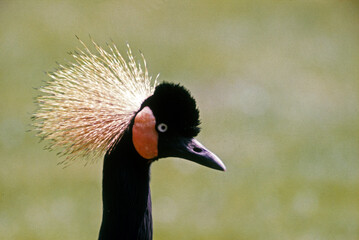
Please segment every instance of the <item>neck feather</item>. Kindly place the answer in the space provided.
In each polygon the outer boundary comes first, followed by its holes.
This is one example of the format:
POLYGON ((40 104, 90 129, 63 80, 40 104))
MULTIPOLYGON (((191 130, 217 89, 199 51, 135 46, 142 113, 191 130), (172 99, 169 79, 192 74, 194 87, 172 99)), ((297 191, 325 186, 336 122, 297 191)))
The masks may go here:
POLYGON ((103 174, 103 217, 99 237, 100 240, 111 239, 121 239, 126 240, 141 239, 152 240, 152 234, 151 196, 149 183, 150 179, 150 164, 137 153, 132 144, 132 136, 130 132, 126 132, 124 136, 120 140, 112 151, 106 154, 104 161, 103 174))

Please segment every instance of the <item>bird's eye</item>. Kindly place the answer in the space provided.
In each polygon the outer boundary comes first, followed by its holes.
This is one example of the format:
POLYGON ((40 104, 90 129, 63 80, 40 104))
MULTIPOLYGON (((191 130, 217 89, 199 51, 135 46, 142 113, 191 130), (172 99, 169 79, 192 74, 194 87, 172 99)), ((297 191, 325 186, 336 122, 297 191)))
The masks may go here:
POLYGON ((167 131, 168 127, 165 123, 160 123, 157 127, 157 128, 160 133, 161 131, 162 133, 167 131))

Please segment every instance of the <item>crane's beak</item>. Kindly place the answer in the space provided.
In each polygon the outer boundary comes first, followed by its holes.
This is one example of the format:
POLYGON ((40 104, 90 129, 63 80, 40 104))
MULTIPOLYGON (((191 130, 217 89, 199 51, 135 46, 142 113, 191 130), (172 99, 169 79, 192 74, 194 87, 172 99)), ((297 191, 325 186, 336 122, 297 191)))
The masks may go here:
POLYGON ((171 139, 166 139, 166 141, 161 142, 159 151, 163 157, 177 157, 186 159, 208 167, 219 170, 224 171, 226 170, 226 168, 222 161, 213 153, 204 147, 200 142, 193 138, 176 137, 171 139))

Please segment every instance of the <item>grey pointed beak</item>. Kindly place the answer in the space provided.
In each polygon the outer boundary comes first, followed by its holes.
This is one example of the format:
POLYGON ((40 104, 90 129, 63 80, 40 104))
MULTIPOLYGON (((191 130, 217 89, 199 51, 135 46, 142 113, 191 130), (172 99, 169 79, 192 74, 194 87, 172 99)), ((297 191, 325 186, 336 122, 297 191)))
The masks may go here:
POLYGON ((227 170, 222 161, 213 153, 203 146, 200 142, 193 138, 186 138, 180 137, 174 139, 168 140, 163 142, 160 148, 161 157, 177 157, 186 159, 197 163, 207 167, 223 171, 227 170))

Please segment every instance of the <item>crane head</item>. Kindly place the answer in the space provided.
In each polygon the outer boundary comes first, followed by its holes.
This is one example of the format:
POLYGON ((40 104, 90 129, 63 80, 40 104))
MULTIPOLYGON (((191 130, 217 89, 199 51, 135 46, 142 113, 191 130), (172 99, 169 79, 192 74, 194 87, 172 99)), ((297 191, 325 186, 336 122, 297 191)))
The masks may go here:
POLYGON ((200 133, 199 123, 200 125, 199 112, 195 100, 185 88, 177 84, 163 83, 157 86, 152 96, 148 97, 142 104, 140 109, 135 115, 132 127, 132 141, 135 148, 139 155, 151 162, 160 158, 173 157, 177 157, 189 160, 214 169, 225 171, 225 166, 221 160, 194 138, 200 133))

